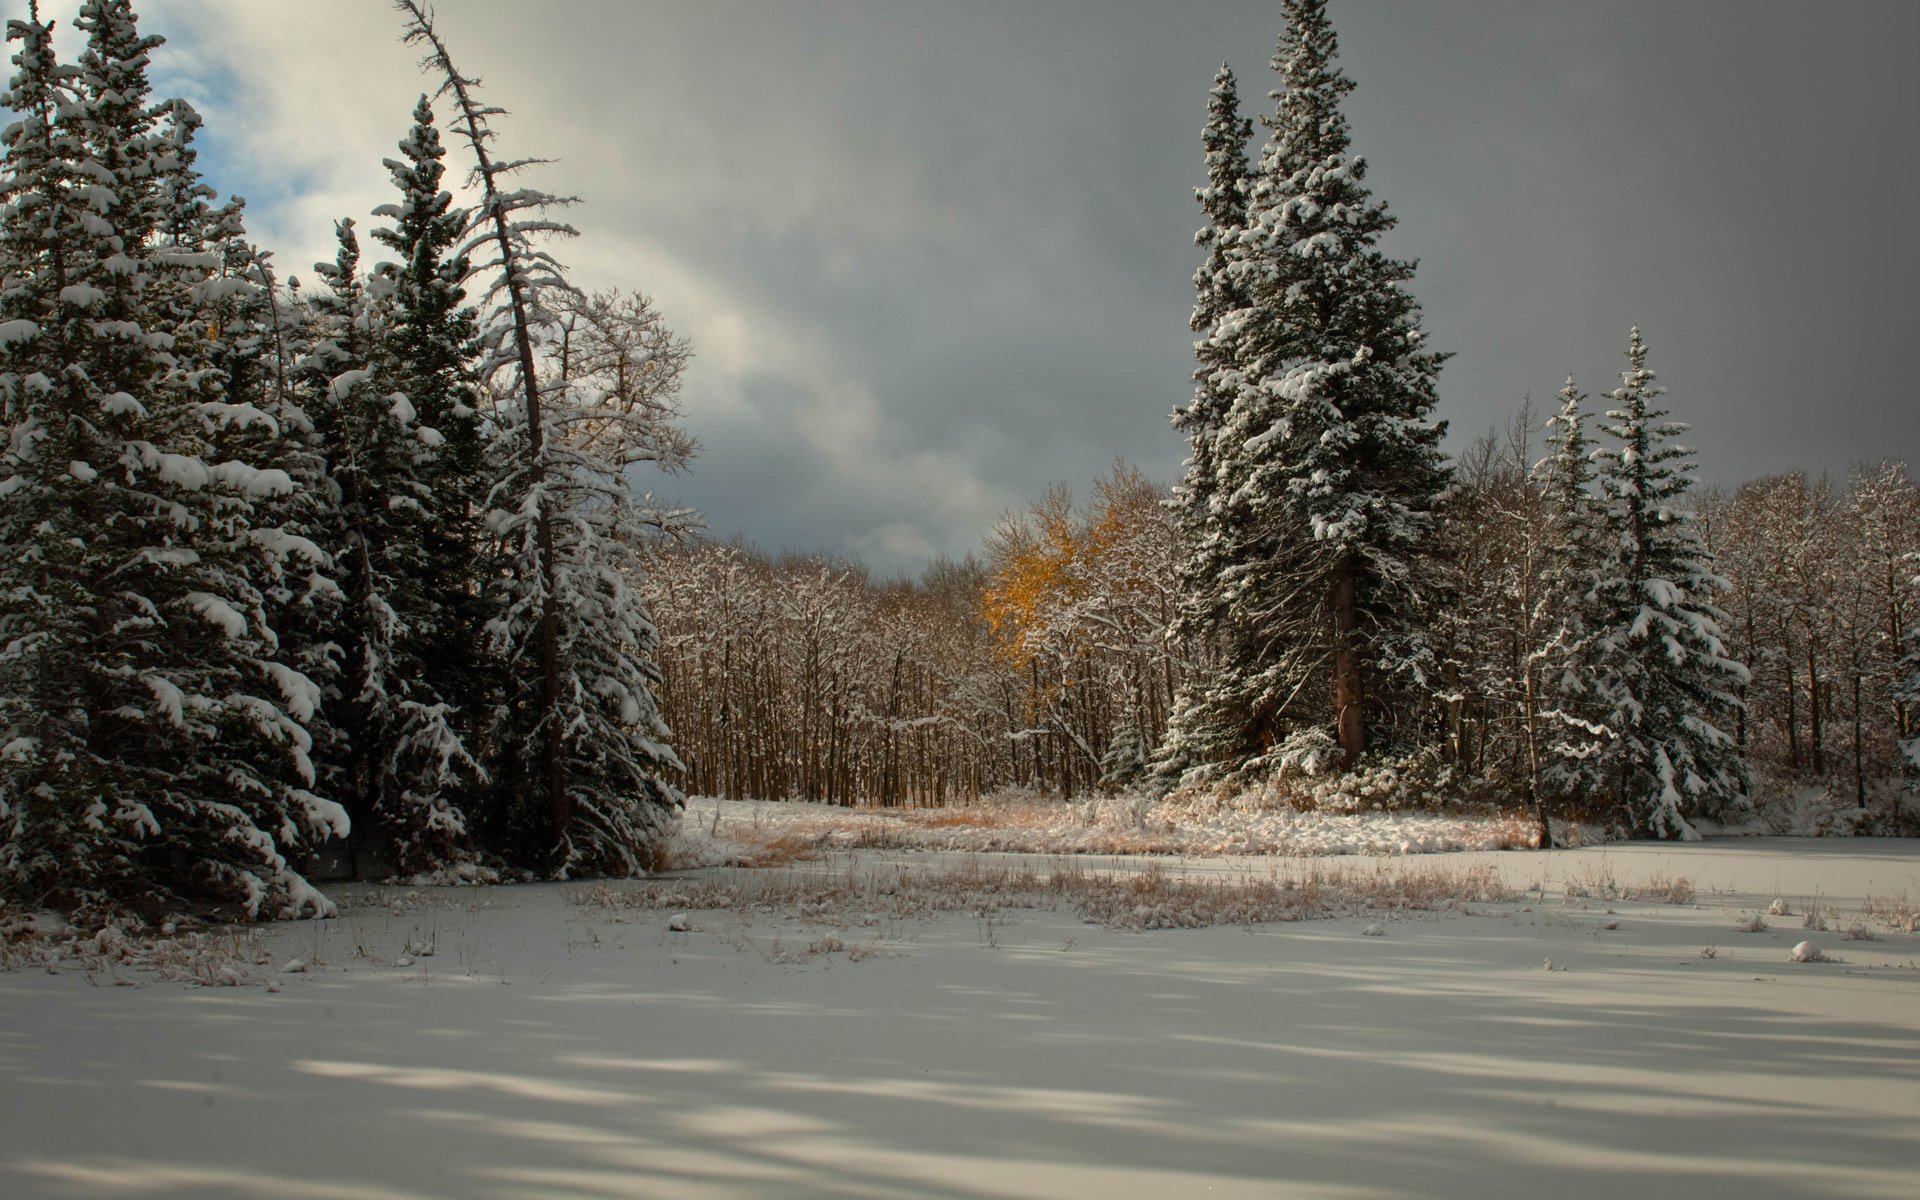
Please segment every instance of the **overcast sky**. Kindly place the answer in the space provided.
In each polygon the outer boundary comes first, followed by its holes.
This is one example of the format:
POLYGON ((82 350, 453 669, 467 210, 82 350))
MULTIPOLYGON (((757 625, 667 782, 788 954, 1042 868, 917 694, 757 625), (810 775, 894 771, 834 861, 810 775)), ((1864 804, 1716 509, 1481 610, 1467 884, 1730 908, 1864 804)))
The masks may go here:
MULTIPOLYGON (((705 510, 715 534, 857 558, 888 574, 975 549, 998 516, 1064 480, 1080 491, 1118 455, 1171 482, 1185 453, 1166 418, 1188 396, 1201 128, 1213 72, 1231 62, 1247 112, 1268 112, 1277 2, 809 0, 440 0, 438 21, 458 61, 511 116, 498 123, 505 154, 558 158, 532 182, 585 200, 571 215, 583 236, 559 248, 581 285, 643 289, 696 347, 683 402, 703 451, 690 474, 652 484, 705 510)), ((1453 353, 1439 388, 1454 447, 1506 420, 1528 392, 1544 405, 1572 371, 1591 393, 1615 386, 1630 325, 1638 322, 1709 482, 1798 468, 1843 472, 1855 460, 1915 453, 1920 254, 1913 49, 1920 44, 1920 4, 1661 2, 1392 3, 1334 0, 1343 69, 1359 84, 1347 107, 1375 192, 1401 219, 1387 247, 1422 263, 1413 285, 1434 344, 1453 353)), ((330 251, 331 223, 391 198, 383 168, 426 81, 384 1, 144 0, 144 28, 171 39, 155 58, 160 88, 188 95, 208 118, 203 162, 215 187, 248 197, 251 231, 295 275, 330 251)))

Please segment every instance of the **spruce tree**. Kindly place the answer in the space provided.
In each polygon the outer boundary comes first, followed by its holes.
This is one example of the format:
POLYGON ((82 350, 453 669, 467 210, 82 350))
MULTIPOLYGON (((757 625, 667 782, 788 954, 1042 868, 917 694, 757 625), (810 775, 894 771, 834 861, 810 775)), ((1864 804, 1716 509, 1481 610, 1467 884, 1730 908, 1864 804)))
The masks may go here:
POLYGON ((355 861, 414 875, 450 865, 463 854, 469 830, 457 791, 477 774, 477 763, 450 719, 454 705, 434 691, 428 675, 440 588, 464 583, 435 576, 426 538, 434 503, 430 467, 444 443, 437 431, 420 423, 409 394, 394 387, 396 373, 383 355, 386 334, 359 268, 359 245, 352 221, 341 221, 335 263, 316 265, 332 294, 317 302, 320 338, 299 368, 328 457, 328 475, 339 511, 335 553, 342 598, 334 639, 341 648, 342 667, 332 707, 341 742, 328 782, 355 822, 355 861))
POLYGON ((452 126, 474 154, 473 182, 480 195, 466 234, 489 257, 474 268, 487 275, 481 379, 491 392, 498 433, 490 440, 486 529, 498 552, 491 578, 489 638, 504 678, 493 734, 499 829, 522 862, 560 877, 641 871, 684 803, 670 776, 680 769, 657 704, 656 633, 636 586, 649 538, 684 527, 692 516, 633 495, 631 475, 642 467, 677 469, 691 455, 693 443, 674 427, 673 395, 685 354, 662 353, 650 304, 582 297, 540 240, 574 232, 546 213, 571 201, 531 188, 509 186, 509 177, 531 163, 497 158, 491 119, 502 111, 479 101, 476 80, 457 71, 428 11, 416 0, 395 0, 406 21, 406 41, 427 47, 426 66, 441 76, 455 112, 452 126))
MULTIPOLYGON (((1203 139, 1208 185, 1195 191, 1208 222, 1194 237, 1207 255, 1194 277, 1196 301, 1189 325, 1200 338, 1195 344, 1194 395, 1189 405, 1174 412, 1172 425, 1188 438, 1184 479, 1169 501, 1186 552, 1179 561, 1177 586, 1182 600, 1174 634, 1212 646, 1232 635, 1221 619, 1219 591, 1213 586, 1229 543, 1217 512, 1217 439, 1239 383, 1234 325, 1226 320, 1246 308, 1244 290, 1230 267, 1240 252, 1251 182, 1246 151, 1253 123, 1240 115, 1236 78, 1225 63, 1215 77, 1203 139)), ((1220 677, 1207 670, 1179 693, 1155 771, 1168 783, 1190 768, 1219 761, 1237 749, 1239 698, 1219 688, 1220 677)))
POLYGON ((1540 582, 1535 628, 1545 641, 1534 648, 1541 658, 1544 710, 1553 727, 1544 739, 1549 753, 1542 772, 1543 788, 1556 800, 1579 800, 1605 791, 1597 759, 1606 729, 1594 672, 1596 630, 1601 620, 1595 588, 1612 566, 1612 550, 1601 505, 1594 489, 1593 445, 1585 430, 1585 398, 1570 375, 1560 395, 1561 407, 1548 422, 1547 454, 1532 470, 1544 503, 1546 524, 1541 536, 1546 561, 1540 582))
POLYGON ((1423 637, 1420 559, 1431 533, 1433 506, 1450 478, 1437 446, 1444 427, 1431 419, 1441 355, 1426 349, 1418 305, 1405 289, 1414 264, 1385 257, 1377 244, 1395 222, 1365 186, 1365 161, 1353 155, 1341 101, 1354 85, 1333 65, 1338 46, 1322 0, 1286 0, 1287 23, 1272 64, 1281 77, 1271 129, 1251 191, 1245 229, 1226 269, 1246 302, 1221 320, 1234 346, 1233 398, 1214 443, 1218 553, 1188 586, 1218 591, 1220 620, 1231 630, 1214 689, 1236 726, 1229 761, 1255 768, 1284 757, 1289 735, 1334 736, 1349 767, 1370 746, 1370 728, 1416 720, 1430 656, 1423 637))
POLYGON ((215 264, 168 241, 166 224, 181 195, 167 186, 181 168, 149 98, 147 59, 161 39, 140 35, 129 0, 86 0, 74 24, 88 39, 76 69, 56 65, 45 24, 12 21, 8 37, 23 44, 7 106, 27 117, 10 128, 0 189, 5 195, 0 381, 12 437, 0 465, 0 538, 10 549, 0 593, 0 833, 0 887, 35 902, 96 909, 220 901, 253 916, 331 909, 287 861, 289 851, 345 829, 344 813, 310 791, 313 682, 281 660, 253 572, 280 531, 260 519, 264 506, 293 487, 288 475, 229 451, 228 431, 254 426, 257 414, 226 400, 220 373, 197 356, 207 331, 201 310, 223 291, 215 264))
POLYGON ((1692 817, 1719 818, 1746 806, 1746 769, 1730 730, 1741 703, 1737 689, 1748 680, 1747 668, 1729 657, 1713 597, 1725 589, 1685 501, 1692 482, 1692 452, 1673 441, 1687 429, 1654 404, 1665 390, 1656 386, 1638 327, 1632 331, 1622 387, 1614 390, 1604 432, 1619 443, 1597 452, 1597 478, 1611 544, 1606 566, 1595 584, 1591 668, 1598 706, 1607 732, 1595 765, 1620 827, 1637 836, 1693 839, 1692 817))
POLYGON ((422 96, 414 109, 414 125, 399 146, 402 158, 385 160, 401 200, 375 211, 393 224, 373 231, 373 237, 398 255, 397 263, 382 263, 374 273, 385 289, 380 302, 381 356, 397 387, 407 394, 430 447, 414 468, 426 494, 419 523, 427 575, 436 581, 433 619, 425 623, 426 666, 440 695, 469 697, 477 712, 488 689, 473 668, 484 618, 477 602, 483 445, 475 368, 480 352, 477 314, 468 304, 464 283, 472 266, 458 249, 470 218, 443 188, 444 155, 429 98, 422 96))

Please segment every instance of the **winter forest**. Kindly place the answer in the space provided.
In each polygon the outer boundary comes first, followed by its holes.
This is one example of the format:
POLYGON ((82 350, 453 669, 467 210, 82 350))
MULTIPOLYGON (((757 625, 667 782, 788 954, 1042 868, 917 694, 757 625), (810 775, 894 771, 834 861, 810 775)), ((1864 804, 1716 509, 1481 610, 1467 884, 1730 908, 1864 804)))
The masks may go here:
MULTIPOLYGON (((252 209, 217 176, 268 152, 216 130, 250 93, 222 53, 264 34, 248 2, 13 0, 0 141, 0 1130, 0 1196, 322 1200, 1174 1196, 1909 1198, 1920 1147, 1920 489, 1904 461, 1704 479, 1687 418, 1702 409, 1688 308, 1722 305, 1731 282, 1563 335, 1607 350, 1612 372, 1553 377, 1487 411, 1442 383, 1500 331, 1445 323, 1470 297, 1437 287, 1370 162, 1335 22, 1368 15, 1403 55, 1446 58, 1398 25, 1443 10, 1467 41, 1534 37, 1587 100, 1606 56, 1555 32, 1628 10, 1572 2, 1365 8, 1356 0, 1280 0, 1259 17, 1265 105, 1211 46, 1229 6, 830 3, 546 6, 537 31, 505 0, 355 0, 323 18, 416 61, 362 193, 296 170, 252 209), (643 145, 602 111, 577 114, 776 285, 788 261, 682 175, 751 168, 755 205, 813 251, 807 208, 847 208, 791 165, 834 148, 781 122, 808 107, 773 70, 828 80, 823 121, 861 143, 871 115, 997 194, 930 210, 956 222, 972 206, 1105 341, 1048 363, 1108 407, 1049 443, 989 393, 1008 325, 1057 350, 1017 285, 942 276, 917 320, 966 327, 952 344, 889 336, 869 296, 846 327, 912 361, 964 360, 968 403, 847 384, 838 410, 791 390, 701 392, 702 373, 809 350, 703 279, 724 269, 712 242, 649 259, 564 182, 563 135, 477 73, 557 32, 621 60, 622 90, 665 62, 721 80, 690 107, 737 102, 759 141, 716 147, 650 111, 643 145), (1144 238, 1126 197, 1101 196, 1099 237, 1168 243, 1170 389, 1152 384, 1097 301, 1118 276, 1010 202, 1021 160, 891 98, 865 45, 900 48, 938 110, 952 85, 1023 142, 1053 128, 1099 157, 1152 140, 1136 119, 1110 142, 1061 80, 1196 63, 1173 238, 1144 238), (711 512, 820 506, 820 490, 890 493, 902 479, 966 519, 913 560, 761 545, 711 512), (1094 476, 995 489, 878 426, 916 401, 972 452, 1094 476), (697 503, 678 496, 719 455, 700 418, 728 404, 781 452, 697 503), (309 266, 262 243, 327 204, 309 266), (1127 452, 1134 423, 1182 451, 1172 479, 1127 452), (995 106, 1026 80, 1061 109, 1010 123, 995 106), (1154 421, 1121 423, 1114 375, 1154 398, 1154 421), (783 409, 847 445, 810 459, 783 409), (1209 43, 1205 60, 1174 56, 1166 21, 1209 43), (213 77, 207 118, 168 84, 213 77), (1092 66, 1036 48, 1063 33, 1092 66), (1505 413, 1476 438, 1458 413, 1505 413)), ((796 294, 824 310, 876 262, 923 289, 930 222, 897 217, 896 144, 851 183, 877 199, 849 221, 875 257, 826 253, 796 294)), ((1753 18, 1795 61, 1914 17, 1861 4, 1822 43, 1801 4, 1706 21, 1714 55, 1753 18)), ((1515 102, 1495 76, 1450 60, 1462 128, 1515 102)), ((1698 17, 1676 2, 1635 9, 1632 50, 1698 17)), ((326 60, 328 87, 367 90, 374 67, 326 60)), ((1042 150, 1041 195, 1078 169, 1042 150)), ((1871 445, 1899 452, 1899 414, 1885 413, 1871 445)), ((1528 294, 1549 319, 1594 310, 1528 294)), ((1823 373, 1868 344, 1819 347, 1823 373)))
POLYGON ((1171 489, 1120 461, 1078 501, 1064 484, 1008 515, 967 560, 938 562, 917 580, 875 580, 856 563, 768 555, 701 537, 698 514, 658 504, 647 489, 694 458, 676 403, 692 349, 641 291, 585 293, 561 263, 573 200, 539 191, 537 150, 497 140, 492 102, 459 68, 424 7, 400 3, 406 38, 426 56, 430 91, 398 127, 391 204, 337 223, 338 255, 306 286, 285 278, 195 163, 200 116, 147 82, 162 39, 139 29, 131 3, 99 0, 60 39, 33 14, 10 23, 0 384, 9 435, 0 493, 8 555, 0 655, 0 878, 10 898, 72 911, 218 904, 251 918, 327 913, 317 876, 630 876, 652 865, 688 794, 874 806, 964 806, 1011 787, 1065 800, 1120 791, 1247 793, 1301 808, 1363 804, 1525 812, 1542 846, 1579 821, 1620 836, 1693 839, 1698 828, 1753 825, 1813 788, 1833 832, 1908 831, 1920 662, 1909 627, 1920 573, 1920 495, 1902 463, 1864 465, 1842 483, 1795 474, 1703 490, 1639 328, 1625 336, 1618 381, 1574 381, 1450 460, 1435 386, 1447 353, 1426 343, 1409 264, 1379 249, 1394 221, 1349 143, 1334 33, 1321 4, 1291 4, 1263 142, 1223 67, 1206 113, 1193 395, 1172 416, 1191 453, 1171 489))

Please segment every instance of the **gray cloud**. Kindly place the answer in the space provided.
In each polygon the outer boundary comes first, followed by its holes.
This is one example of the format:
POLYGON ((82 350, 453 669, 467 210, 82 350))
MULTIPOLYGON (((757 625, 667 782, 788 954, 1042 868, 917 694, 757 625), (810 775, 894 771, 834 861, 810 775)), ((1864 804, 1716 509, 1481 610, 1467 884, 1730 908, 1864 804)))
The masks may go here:
MULTIPOLYGON (((1170 480, 1185 450, 1165 419, 1186 396, 1200 126, 1213 69, 1232 61, 1249 111, 1263 111, 1278 10, 1271 3, 693 2, 649 5, 448 0, 439 18, 460 60, 512 114, 500 127, 507 151, 559 157, 536 181, 587 200, 573 215, 584 236, 561 251, 584 284, 643 288, 696 344, 686 419, 706 448, 691 475, 657 483, 762 545, 860 555, 884 572, 972 549, 997 515, 1062 479, 1081 486, 1119 454, 1170 480)), ((1913 116, 1905 59, 1920 34, 1920 11, 1907 4, 1334 4, 1346 68, 1359 85, 1348 109, 1376 191, 1403 220, 1389 247, 1423 261, 1415 283, 1436 345, 1456 353, 1440 382, 1456 444, 1504 420, 1525 392, 1547 399, 1571 369, 1595 393, 1613 386, 1630 323, 1643 325, 1676 416, 1692 422, 1705 476, 1717 480, 1913 451, 1917 424, 1901 348, 1916 325, 1913 116)), ((424 82, 379 0, 293 6, 243 0, 151 0, 146 24, 174 41, 159 59, 165 84, 186 89, 207 112, 214 182, 252 197, 253 228, 294 269, 329 251, 330 221, 387 199, 380 167, 424 82)))

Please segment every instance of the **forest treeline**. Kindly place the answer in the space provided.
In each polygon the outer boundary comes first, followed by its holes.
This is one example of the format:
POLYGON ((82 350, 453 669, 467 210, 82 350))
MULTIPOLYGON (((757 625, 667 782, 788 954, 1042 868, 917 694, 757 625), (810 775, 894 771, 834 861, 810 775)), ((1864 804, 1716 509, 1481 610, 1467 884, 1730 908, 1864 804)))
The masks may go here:
MULTIPOLYGON (((1062 485, 1004 521, 975 558, 937 564, 918 580, 875 580, 861 565, 708 542, 664 551, 651 567, 645 589, 661 633, 662 701, 691 793, 851 804, 965 804, 1005 787, 1075 798, 1146 782, 1177 691, 1213 670, 1208 643, 1173 635, 1179 538, 1164 488, 1122 464, 1094 483, 1083 505, 1062 485)), ((1726 588, 1721 594, 1730 657, 1751 666, 1733 736, 1752 767, 1757 791, 1776 798, 1803 786, 1826 792, 1843 831, 1897 831, 1913 768, 1902 748, 1915 732, 1911 690, 1915 567, 1920 561, 1920 491, 1903 463, 1864 465, 1841 481, 1792 472, 1733 487, 1699 487, 1689 499, 1726 588)), ((1457 456, 1457 485, 1440 510, 1441 555, 1432 566, 1449 578, 1434 621, 1440 671, 1416 723, 1428 797, 1515 804, 1528 778, 1527 663, 1544 652, 1540 619, 1523 600, 1539 588, 1547 504, 1538 473, 1539 432, 1529 411, 1457 456)), ((1596 806, 1568 797, 1564 815, 1606 816, 1596 806)), ((1296 770, 1333 770, 1333 754, 1296 770)))
POLYGON ((6 27, 13 64, 0 184, 0 546, 0 894, 24 907, 147 917, 211 905, 250 918, 332 911, 307 878, 321 854, 343 855, 357 874, 614 876, 643 870, 680 811, 675 758, 657 708, 653 627, 636 591, 649 539, 672 536, 693 517, 634 492, 638 472, 684 465, 694 444, 677 426, 676 393, 689 350, 643 296, 578 290, 546 247, 567 234, 563 201, 526 184, 527 160, 503 154, 475 81, 458 70, 428 12, 412 0, 395 4, 437 93, 396 117, 397 150, 382 164, 395 189, 369 232, 374 263, 353 219, 337 223, 337 254, 300 287, 247 237, 241 201, 221 201, 196 166, 201 117, 185 101, 153 97, 148 70, 164 39, 141 32, 131 0, 85 0, 62 46, 34 6, 6 27), (433 100, 438 99, 467 170, 450 174, 433 100))
POLYGON ((1209 99, 1196 294, 1194 396, 1172 416, 1190 447, 1182 480, 1165 490, 1118 466, 1079 508, 1061 487, 1001 523, 978 560, 940 566, 921 585, 871 583, 855 567, 765 559, 739 547, 706 547, 663 557, 647 585, 661 622, 665 704, 697 791, 888 804, 964 801, 997 786, 1031 786, 1064 796, 1128 786, 1236 791, 1277 782, 1305 801, 1343 773, 1386 773, 1399 801, 1478 801, 1530 810, 1545 845, 1555 816, 1585 818, 1627 835, 1692 838, 1699 822, 1745 820, 1759 783, 1772 795, 1809 783, 1847 799, 1845 826, 1893 830, 1913 771, 1920 665, 1910 628, 1919 570, 1912 481, 1901 464, 1864 468, 1842 485, 1790 475, 1727 491, 1701 490, 1639 328, 1629 330, 1619 383, 1595 401, 1570 377, 1544 423, 1533 412, 1449 462, 1434 384, 1446 356, 1428 345, 1409 285, 1415 267, 1380 250, 1395 219, 1371 193, 1341 105, 1350 90, 1323 0, 1286 0, 1266 141, 1256 149, 1231 68, 1221 67, 1209 99))
POLYGON ((1009 786, 1066 797, 1124 788, 1281 792, 1309 804, 1365 773, 1389 803, 1474 802, 1528 810, 1547 844, 1557 818, 1585 818, 1630 836, 1693 837, 1700 822, 1746 819, 1754 797, 1814 785, 1849 829, 1900 829, 1917 757, 1920 500, 1904 465, 1866 466, 1843 482, 1794 475, 1701 490, 1638 327, 1629 331, 1620 383, 1595 400, 1569 378, 1554 409, 1448 459, 1435 409, 1444 354, 1428 345, 1408 263, 1379 248, 1395 219, 1369 189, 1340 105, 1349 91, 1323 0, 1286 0, 1263 146, 1224 66, 1208 98, 1192 398, 1172 413, 1189 455, 1171 488, 1119 463, 1077 500, 1063 484, 1004 518, 977 555, 906 582, 874 580, 856 565, 765 555, 692 537, 698 519, 643 490, 694 455, 677 403, 691 348, 639 292, 583 293, 551 252, 570 201, 530 187, 483 100, 419 0, 394 0, 434 89, 398 119, 390 204, 336 226, 337 251, 305 287, 282 275, 197 167, 198 112, 150 93, 149 62, 163 40, 140 31, 131 0, 84 0, 67 58, 33 4, 6 28, 13 61, 0 152, 0 892, 11 906, 156 918, 207 905, 251 918, 331 911, 307 877, 324 854, 342 854, 354 874, 462 877, 621 875, 645 870, 680 816, 684 791, 855 804, 960 804, 1009 786), (467 180, 451 183, 437 105, 467 180))

